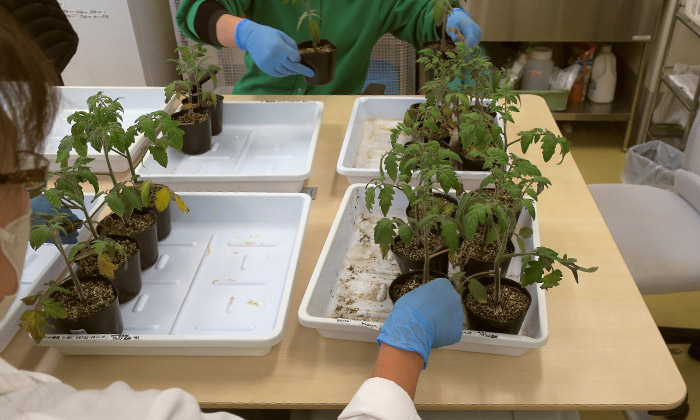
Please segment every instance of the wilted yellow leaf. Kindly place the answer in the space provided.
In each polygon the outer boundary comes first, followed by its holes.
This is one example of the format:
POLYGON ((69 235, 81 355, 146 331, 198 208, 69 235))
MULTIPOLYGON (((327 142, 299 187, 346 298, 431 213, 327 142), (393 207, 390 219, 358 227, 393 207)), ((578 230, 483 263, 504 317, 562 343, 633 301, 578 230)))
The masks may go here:
POLYGON ((166 188, 162 188, 156 192, 156 197, 155 204, 157 211, 164 211, 168 207, 171 197, 170 191, 166 188))
POLYGON ((183 213, 189 213, 190 210, 182 199, 176 194, 175 195, 175 200, 178 207, 182 214, 183 213))
POLYGON ((106 276, 111 279, 114 279, 114 272, 117 268, 117 265, 113 264, 111 258, 107 254, 103 254, 98 256, 98 269, 100 273, 106 276))

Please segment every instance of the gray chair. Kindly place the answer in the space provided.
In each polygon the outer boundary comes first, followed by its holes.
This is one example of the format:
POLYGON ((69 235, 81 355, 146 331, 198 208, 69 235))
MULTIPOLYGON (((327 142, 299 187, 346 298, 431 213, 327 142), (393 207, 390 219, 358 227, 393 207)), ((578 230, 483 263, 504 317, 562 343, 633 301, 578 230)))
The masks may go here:
MULTIPOLYGON (((682 169, 677 170, 674 181, 674 192, 650 186, 621 184, 603 184, 589 185, 590 191, 638 287, 642 294, 657 294, 700 290, 700 114, 697 115, 691 130, 685 152, 682 169)), ((689 355, 700 362, 700 330, 695 329, 660 327, 662 335, 668 344, 690 344, 689 355)))

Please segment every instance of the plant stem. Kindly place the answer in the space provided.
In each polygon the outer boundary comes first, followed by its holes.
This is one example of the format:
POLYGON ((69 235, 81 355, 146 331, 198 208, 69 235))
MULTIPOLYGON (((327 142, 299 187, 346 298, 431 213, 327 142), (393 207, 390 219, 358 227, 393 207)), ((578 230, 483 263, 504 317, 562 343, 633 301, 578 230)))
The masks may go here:
POLYGON ((76 292, 80 301, 84 301, 84 293, 81 284, 77 275, 73 269, 72 264, 65 252, 62 243, 58 234, 55 231, 51 239, 54 244, 63 258, 69 271, 71 277, 73 281, 76 292))
POLYGON ((84 214, 85 216, 85 220, 88 224, 88 228, 93 236, 93 238, 97 238, 99 236, 94 226, 91 218, 89 212, 84 204, 85 203, 81 203, 81 210, 84 214))
POLYGON ((105 156, 108 169, 110 177, 114 187, 118 187, 118 183, 115 177, 114 173, 109 157, 108 149, 105 141, 103 141, 103 148, 102 146, 104 156, 105 156))
POLYGON ((131 173, 131 177, 132 183, 137 184, 138 182, 138 177, 136 173, 135 172, 135 166, 128 148, 126 150, 126 157, 129 167, 131 173))

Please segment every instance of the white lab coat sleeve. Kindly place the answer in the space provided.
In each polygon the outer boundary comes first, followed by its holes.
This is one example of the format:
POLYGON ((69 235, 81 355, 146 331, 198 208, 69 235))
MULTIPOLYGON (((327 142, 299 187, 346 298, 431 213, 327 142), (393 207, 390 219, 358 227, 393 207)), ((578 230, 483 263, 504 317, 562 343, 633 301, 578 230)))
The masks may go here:
POLYGON ((240 417, 227 413, 202 413, 198 404, 193 396, 181 389, 174 388, 163 391, 155 390, 136 391, 123 382, 116 382, 102 390, 88 390, 78 391, 50 376, 15 369, 0 359, 0 419, 47 420, 69 419, 74 420, 98 419, 103 420, 119 419, 178 420, 241 420, 240 417))
POLYGON ((405 390, 392 381, 387 379, 375 377, 369 379, 364 382, 355 394, 350 402, 337 419, 341 420, 420 420, 412 400, 405 390))

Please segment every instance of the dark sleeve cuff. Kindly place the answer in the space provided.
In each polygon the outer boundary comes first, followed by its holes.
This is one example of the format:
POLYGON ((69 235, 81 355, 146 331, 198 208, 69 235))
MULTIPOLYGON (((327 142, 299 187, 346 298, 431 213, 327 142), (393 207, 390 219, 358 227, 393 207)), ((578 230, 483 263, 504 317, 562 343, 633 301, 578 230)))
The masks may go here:
POLYGON ((194 21, 194 28, 197 35, 202 41, 208 44, 220 47, 222 46, 219 42, 216 35, 216 22, 221 16, 229 13, 221 4, 214 0, 205 0, 199 7, 196 13, 194 21))

